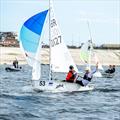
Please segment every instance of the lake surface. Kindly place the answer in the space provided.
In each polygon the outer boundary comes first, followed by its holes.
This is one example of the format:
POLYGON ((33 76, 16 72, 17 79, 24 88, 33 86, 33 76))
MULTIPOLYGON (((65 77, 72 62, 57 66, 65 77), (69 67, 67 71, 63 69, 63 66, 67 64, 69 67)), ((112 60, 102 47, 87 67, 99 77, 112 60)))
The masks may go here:
MULTIPOLYGON (((120 120, 120 67, 116 67, 116 73, 114 77, 115 78, 108 79, 110 78, 94 78, 91 83, 95 85, 95 89, 93 91, 85 92, 62 93, 54 93, 36 92, 32 90, 31 83, 31 68, 26 65, 22 66, 23 70, 20 72, 7 72, 4 70, 6 65, 1 65, 0 68, 0 120, 120 120)), ((42 73, 42 78, 44 79, 48 79, 48 65, 42 65, 43 72, 42 73)), ((65 75, 63 74, 55 74, 55 79, 64 79, 65 75)), ((79 66, 78 66, 80 70, 83 70, 83 67, 79 66)))

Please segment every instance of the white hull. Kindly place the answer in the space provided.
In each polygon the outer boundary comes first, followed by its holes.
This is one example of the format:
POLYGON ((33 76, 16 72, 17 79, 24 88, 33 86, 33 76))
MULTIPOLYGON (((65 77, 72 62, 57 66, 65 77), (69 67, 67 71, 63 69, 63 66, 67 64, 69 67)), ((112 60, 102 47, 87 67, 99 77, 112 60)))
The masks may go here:
POLYGON ((66 92, 81 91, 90 91, 94 89, 94 86, 91 85, 90 87, 90 85, 88 86, 83 87, 78 84, 74 83, 62 82, 58 81, 54 81, 54 83, 52 84, 48 84, 50 83, 46 81, 43 82, 43 81, 40 83, 40 81, 33 81, 33 89, 36 91, 53 92, 66 92), (42 82, 44 83, 42 84, 41 85, 42 82))

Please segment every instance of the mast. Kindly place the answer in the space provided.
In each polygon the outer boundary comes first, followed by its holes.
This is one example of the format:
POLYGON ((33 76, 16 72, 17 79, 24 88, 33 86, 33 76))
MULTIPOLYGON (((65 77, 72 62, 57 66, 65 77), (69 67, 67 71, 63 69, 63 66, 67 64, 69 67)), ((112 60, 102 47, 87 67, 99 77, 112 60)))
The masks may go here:
POLYGON ((89 67, 91 70, 91 53, 92 41, 92 37, 90 28, 89 21, 87 21, 88 28, 89 32, 90 39, 89 43, 90 47, 89 56, 89 67))
POLYGON ((91 46, 92 48, 90 41, 89 42, 90 47, 89 54, 89 68, 91 71, 91 46))
POLYGON ((90 37, 91 42, 92 40, 92 36, 90 28, 89 21, 87 21, 88 28, 90 37))
POLYGON ((52 69, 51 60, 51 4, 50 0, 49 1, 49 83, 52 83, 52 70, 51 67, 52 69))

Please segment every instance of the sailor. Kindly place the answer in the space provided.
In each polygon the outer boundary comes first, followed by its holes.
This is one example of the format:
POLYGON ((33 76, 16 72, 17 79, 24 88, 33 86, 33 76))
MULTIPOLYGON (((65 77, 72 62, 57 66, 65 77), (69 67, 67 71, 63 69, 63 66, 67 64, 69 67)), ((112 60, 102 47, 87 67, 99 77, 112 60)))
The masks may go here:
POLYGON ((78 76, 82 78, 82 80, 78 80, 75 82, 81 85, 81 86, 85 86, 89 84, 89 81, 90 83, 93 77, 93 75, 98 69, 98 64, 97 64, 95 69, 91 71, 90 72, 90 68, 88 67, 85 68, 85 73, 83 77, 80 76, 78 76))
POLYGON ((111 74, 115 72, 115 65, 109 65, 109 69, 104 72, 107 73, 111 74))
POLYGON ((73 66, 71 64, 69 67, 69 71, 66 77, 66 82, 75 82, 76 78, 77 80, 78 75, 76 71, 75 71, 73 66))
POLYGON ((98 62, 96 65, 96 68, 92 71, 91 72, 89 67, 86 67, 85 69, 85 73, 83 77, 79 75, 77 73, 74 69, 74 67, 72 66, 69 67, 70 70, 69 71, 66 78, 66 82, 70 82, 74 83, 72 82, 77 83, 82 86, 85 86, 89 84, 89 81, 90 83, 93 77, 93 75, 98 69, 98 62), (81 80, 77 80, 79 76, 80 77, 83 79, 81 80))
POLYGON ((109 68, 104 72, 106 73, 110 73, 110 72, 112 69, 112 65, 109 65, 109 68))
POLYGON ((18 68, 18 61, 16 57, 15 60, 14 59, 13 64, 14 68, 18 68))
POLYGON ((112 72, 113 74, 115 71, 115 65, 113 65, 112 72))

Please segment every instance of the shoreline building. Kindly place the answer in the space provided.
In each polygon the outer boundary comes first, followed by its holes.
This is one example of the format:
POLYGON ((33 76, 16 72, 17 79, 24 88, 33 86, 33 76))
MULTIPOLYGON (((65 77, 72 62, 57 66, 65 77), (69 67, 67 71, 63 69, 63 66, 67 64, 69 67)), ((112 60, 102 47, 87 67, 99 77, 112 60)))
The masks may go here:
POLYGON ((16 32, 0 32, 0 46, 11 47, 19 47, 19 45, 18 36, 16 32))

